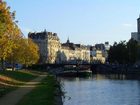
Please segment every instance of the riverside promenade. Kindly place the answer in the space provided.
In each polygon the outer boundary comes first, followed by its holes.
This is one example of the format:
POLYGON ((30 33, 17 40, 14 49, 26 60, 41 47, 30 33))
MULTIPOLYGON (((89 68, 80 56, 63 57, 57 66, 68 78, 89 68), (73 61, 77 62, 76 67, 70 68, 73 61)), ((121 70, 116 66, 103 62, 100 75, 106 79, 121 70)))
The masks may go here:
POLYGON ((28 82, 22 86, 21 86, 16 90, 11 92, 4 96, 0 99, 0 105, 16 105, 23 97, 25 95, 35 88, 38 83, 41 83, 39 82, 47 76, 48 75, 40 75, 40 76, 35 79, 34 79, 29 82, 28 82))

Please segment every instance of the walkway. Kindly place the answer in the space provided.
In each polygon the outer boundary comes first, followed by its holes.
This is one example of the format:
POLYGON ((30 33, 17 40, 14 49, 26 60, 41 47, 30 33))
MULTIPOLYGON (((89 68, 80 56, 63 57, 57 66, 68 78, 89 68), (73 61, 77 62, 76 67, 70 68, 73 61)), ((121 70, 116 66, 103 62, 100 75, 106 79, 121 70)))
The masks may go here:
POLYGON ((0 99, 0 105, 16 105, 22 98, 22 97, 28 93, 33 89, 34 89, 39 82, 47 76, 45 75, 40 75, 40 76, 33 80, 29 82, 28 82, 24 85, 19 87, 17 90, 13 91, 8 94, 4 96, 0 99))

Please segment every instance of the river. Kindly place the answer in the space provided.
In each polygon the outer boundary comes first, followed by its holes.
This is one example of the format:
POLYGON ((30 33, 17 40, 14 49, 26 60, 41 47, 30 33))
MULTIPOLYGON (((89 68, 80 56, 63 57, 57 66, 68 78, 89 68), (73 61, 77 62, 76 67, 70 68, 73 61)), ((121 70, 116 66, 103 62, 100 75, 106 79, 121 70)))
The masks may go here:
POLYGON ((61 78, 61 83, 62 83, 64 87, 64 91, 66 92, 64 101, 64 105, 140 105, 140 80, 136 78, 130 78, 135 76, 116 75, 102 75, 98 74, 96 75, 91 76, 93 77, 85 78, 77 78, 79 77, 73 78, 61 78))

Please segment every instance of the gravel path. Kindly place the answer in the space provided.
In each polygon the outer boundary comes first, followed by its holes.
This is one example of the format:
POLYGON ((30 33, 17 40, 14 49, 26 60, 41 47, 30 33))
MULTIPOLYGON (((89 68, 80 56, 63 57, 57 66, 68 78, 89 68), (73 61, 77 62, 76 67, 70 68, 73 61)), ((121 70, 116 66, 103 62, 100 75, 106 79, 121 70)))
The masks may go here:
POLYGON ((39 82, 47 76, 45 75, 40 75, 40 76, 33 80, 31 80, 31 81, 26 83, 25 85, 21 86, 16 90, 9 93, 1 98, 0 99, 0 105, 16 105, 22 98, 22 97, 28 93, 33 89, 34 89, 39 82))

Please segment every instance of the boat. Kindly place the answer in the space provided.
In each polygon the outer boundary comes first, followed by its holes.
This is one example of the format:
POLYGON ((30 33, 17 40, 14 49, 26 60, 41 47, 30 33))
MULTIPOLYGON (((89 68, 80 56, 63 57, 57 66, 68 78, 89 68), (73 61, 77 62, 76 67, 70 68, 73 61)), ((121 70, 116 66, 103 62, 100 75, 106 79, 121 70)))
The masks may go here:
POLYGON ((69 77, 82 77, 91 76, 92 75, 92 71, 90 69, 84 70, 76 69, 72 69, 74 70, 64 70, 64 71, 59 73, 58 76, 69 77))

